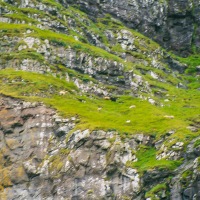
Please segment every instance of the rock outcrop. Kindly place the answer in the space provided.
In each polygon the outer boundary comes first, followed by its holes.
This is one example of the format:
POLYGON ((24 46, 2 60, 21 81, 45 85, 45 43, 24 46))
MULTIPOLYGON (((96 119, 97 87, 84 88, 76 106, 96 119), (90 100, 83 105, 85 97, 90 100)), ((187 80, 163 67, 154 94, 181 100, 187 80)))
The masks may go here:
POLYGON ((77 200, 103 199, 108 200, 126 200, 130 199, 139 200, 200 200, 200 142, 199 133, 200 129, 199 112, 199 59, 197 55, 184 59, 166 51, 171 50, 182 56, 189 55, 192 51, 198 52, 200 45, 200 37, 199 14, 200 6, 198 0, 120 0, 4 0, 0 0, 0 188, 0 200, 64 200, 68 199, 77 200))
POLYGON ((192 52, 192 48, 193 44, 199 51, 200 45, 199 47, 200 40, 199 36, 200 28, 200 11, 200 6, 198 1, 184 0, 172 1, 174 0, 165 0, 161 1, 153 0, 149 1, 131 0, 98 0, 94 1, 88 0, 87 1, 77 0, 75 1, 67 0, 68 3, 73 4, 78 4, 80 8, 89 14, 94 18, 96 15, 100 16, 106 13, 108 13, 126 23, 130 27, 136 29, 146 35, 153 39, 159 43, 164 47, 177 53, 181 55, 187 55, 192 52))
POLYGON ((72 131, 76 125, 77 117, 62 118, 57 115, 55 111, 47 107, 40 103, 31 103, 8 97, 1 96, 0 109, 0 118, 1 122, 0 131, 0 156, 1 160, 0 167, 0 197, 2 200, 7 199, 19 200, 26 199, 33 199, 37 200, 46 199, 86 199, 136 199, 140 200, 145 199, 184 199, 199 198, 199 152, 193 145, 198 139, 193 140, 188 147, 188 157, 180 167, 174 171, 159 169, 146 171, 143 175, 133 168, 127 165, 128 162, 137 162, 137 158, 136 153, 139 149, 141 145, 154 146, 155 143, 151 137, 140 134, 134 136, 130 139, 122 140, 116 131, 107 131, 98 130, 94 131, 84 130, 80 130, 72 131), (158 190, 150 190, 153 186, 161 183, 167 184, 167 187, 162 187, 158 190), (149 190, 148 194, 144 197, 145 192, 149 190), (171 174, 174 178, 168 179, 171 174))

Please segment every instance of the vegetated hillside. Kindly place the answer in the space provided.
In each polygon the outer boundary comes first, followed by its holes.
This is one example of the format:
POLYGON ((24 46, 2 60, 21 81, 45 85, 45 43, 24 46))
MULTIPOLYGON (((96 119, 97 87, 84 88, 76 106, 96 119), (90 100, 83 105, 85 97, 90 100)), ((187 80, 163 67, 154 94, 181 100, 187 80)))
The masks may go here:
POLYGON ((0 1, 0 85, 1 100, 0 105, 0 199, 131 199, 191 199, 195 196, 199 199, 199 162, 200 94, 199 71, 200 59, 198 54, 193 54, 186 58, 182 58, 174 55, 161 48, 157 43, 135 31, 126 27, 123 23, 107 14, 91 18, 92 9, 86 13, 66 3, 47 0, 33 1, 0 1))

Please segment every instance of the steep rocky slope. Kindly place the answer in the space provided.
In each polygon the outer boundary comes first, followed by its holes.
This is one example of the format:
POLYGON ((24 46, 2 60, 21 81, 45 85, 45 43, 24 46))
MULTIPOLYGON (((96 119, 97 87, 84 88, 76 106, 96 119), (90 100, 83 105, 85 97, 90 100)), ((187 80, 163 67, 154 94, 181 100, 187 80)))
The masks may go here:
MULTIPOLYGON (((153 137, 141 133, 132 135, 128 138, 121 139, 118 132, 114 130, 107 131, 99 130, 90 131, 89 129, 72 131, 76 125, 77 117, 61 118, 56 114, 55 110, 46 107, 40 103, 30 103, 8 97, 1 96, 1 108, 0 112, 1 116, 1 177, 1 199, 110 199, 144 199, 144 195, 148 199, 192 199, 194 195, 199 199, 199 161, 200 149, 195 142, 199 141, 199 136, 191 141, 187 147, 187 151, 184 153, 185 161, 174 171, 176 164, 171 161, 166 162, 158 161, 153 169, 141 172, 126 163, 135 163, 139 159, 137 156, 137 151, 142 151, 142 157, 146 155, 145 159, 156 155, 151 155, 154 145, 158 150, 160 145, 155 141, 153 137)), ((179 157, 180 151, 183 157, 183 142, 177 142, 172 147, 171 156, 179 157)), ((155 162, 151 157, 149 162, 155 162)), ((146 164, 144 160, 142 165, 146 164)))
POLYGON ((176 0, 178 1, 170 0, 164 0, 160 1, 154 0, 149 1, 131 0, 97 0, 93 1, 89 0, 85 1, 81 0, 67 0, 67 2, 77 5, 83 10, 94 17, 97 15, 102 15, 106 13, 109 13, 121 20, 127 25, 132 28, 137 29, 144 34, 148 36, 156 41, 169 50, 173 50, 177 53, 183 55, 187 55, 195 49, 195 50, 199 51, 200 37, 199 39, 200 25, 200 17, 199 13, 200 9, 199 1, 195 0, 176 0))
POLYGON ((0 199, 130 199, 145 200, 164 199, 199 199, 199 169, 200 141, 199 137, 200 127, 199 104, 200 94, 199 73, 200 58, 198 54, 191 55, 185 59, 168 52, 150 39, 130 28, 136 28, 147 35, 153 37, 158 35, 158 29, 152 29, 157 14, 162 22, 160 36, 170 30, 172 35, 170 40, 155 38, 163 46, 176 50, 178 38, 182 49, 178 48, 178 53, 189 54, 192 43, 198 47, 198 36, 195 41, 193 28, 186 26, 192 17, 192 25, 198 33, 198 6, 196 1, 191 2, 181 1, 172 7, 174 2, 166 1, 147 1, 141 2, 119 1, 85 1, 23 0, 19 1, 5 0, 0 2, 0 91, 1 95, 0 108, 0 199), (174 30, 169 24, 178 22, 175 18, 181 21, 180 27, 174 24, 174 30), (184 37, 189 39, 185 42, 181 42, 184 37), (183 10, 182 14, 178 11, 179 7, 183 10), (137 19, 142 21, 134 25, 137 19), (152 12, 145 11, 152 7, 152 12), (170 12, 179 13, 169 15, 170 12), (170 46, 173 42, 174 47, 170 46))

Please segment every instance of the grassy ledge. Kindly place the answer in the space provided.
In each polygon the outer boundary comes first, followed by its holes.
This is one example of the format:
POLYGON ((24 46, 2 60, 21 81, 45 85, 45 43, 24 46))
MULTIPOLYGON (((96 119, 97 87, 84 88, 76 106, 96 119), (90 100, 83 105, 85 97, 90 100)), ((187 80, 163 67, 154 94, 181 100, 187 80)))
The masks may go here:
MULTIPOLYGON (((107 101, 101 98, 94 96, 93 97, 83 96, 72 82, 66 82, 66 81, 51 75, 45 75, 22 71, 15 71, 11 69, 0 70, 0 81, 1 87, 0 92, 7 95, 24 99, 28 101, 41 101, 51 106, 59 111, 64 117, 77 115, 80 119, 80 121, 76 128, 84 129, 88 128, 92 130, 97 129, 102 129, 106 130, 113 129, 118 130, 122 135, 123 133, 132 134, 139 133, 152 134, 159 138, 161 136, 171 130, 176 130, 176 134, 173 137, 177 136, 183 139, 192 134, 186 128, 191 122, 189 119, 199 114, 199 103, 197 102, 200 94, 196 94, 196 98, 193 98, 190 102, 191 107, 189 108, 183 106, 184 102, 180 104, 181 92, 176 101, 171 102, 170 106, 166 106, 162 108, 150 104, 146 101, 128 96, 120 96, 116 102, 111 101, 107 101), (163 117, 166 115, 174 115, 175 119, 167 119, 163 117), (67 91, 65 95, 61 96, 58 93, 63 90, 67 91), (135 105, 135 109, 130 109, 130 105, 135 105), (99 112, 99 107, 103 108, 99 112), (128 119, 131 122, 127 123, 128 119)), ((190 98, 189 92, 187 97, 190 98)))

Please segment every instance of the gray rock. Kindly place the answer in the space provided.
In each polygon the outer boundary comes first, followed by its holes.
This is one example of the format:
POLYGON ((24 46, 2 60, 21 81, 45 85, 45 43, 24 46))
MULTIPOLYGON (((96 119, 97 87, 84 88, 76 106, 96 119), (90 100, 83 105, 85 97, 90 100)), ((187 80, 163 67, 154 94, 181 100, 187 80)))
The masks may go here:
MULTIPOLYGON (((83 10, 94 17, 103 15, 101 13, 107 13, 111 14, 115 17, 120 19, 130 27, 138 30, 144 34, 154 39, 164 47, 168 49, 171 49, 182 55, 188 55, 191 51, 193 34, 195 33, 195 20, 196 22, 196 36, 194 42, 198 49, 200 42, 200 38, 198 35, 200 29, 199 26, 200 25, 199 14, 200 6, 198 1, 183 0, 173 1, 174 0, 166 1, 154 1, 156 0, 148 1, 144 1, 134 0, 129 1, 125 0, 114 0, 110 1, 108 0, 97 2, 93 1, 92 6, 90 0, 85 1, 84 3, 80 0, 72 1, 68 0, 68 3, 73 4, 78 4, 82 10, 83 10)), ((107 33, 111 41, 113 41, 112 33, 107 33)), ((127 48, 127 44, 123 44, 123 48, 127 48)), ((124 40, 127 37, 123 37, 124 40)))
MULTIPOLYGON (((1 97, 1 106, 0 111, 8 109, 10 114, 4 116, 0 116, 1 123, 0 138, 0 146, 4 153, 0 163, 4 168, 3 174, 1 170, 0 182, 10 187, 0 192, 0 197, 5 193, 9 199, 59 199, 73 198, 86 199, 121 199, 125 196, 139 200, 145 199, 141 192, 143 188, 150 188, 159 182, 165 182, 169 176, 175 176, 170 183, 170 190, 165 192, 164 189, 160 195, 165 199, 170 191, 171 199, 198 198, 198 192, 200 188, 200 182, 198 176, 198 168, 199 164, 197 154, 192 157, 188 157, 189 161, 185 163, 177 170, 173 172, 167 169, 157 168, 145 171, 142 177, 137 170, 127 166, 127 162, 137 162, 136 151, 141 144, 149 146, 155 145, 152 138, 143 134, 138 134, 129 139, 121 140, 117 132, 113 131, 108 132, 100 130, 92 131, 86 130, 82 131, 80 130, 74 131, 67 141, 65 138, 60 136, 69 132, 70 128, 71 119, 67 120, 60 117, 52 110, 40 104, 25 103, 25 102, 7 97, 1 97), (9 128, 12 124, 8 124, 6 119, 12 116, 13 120, 24 120, 21 127, 13 127, 13 134, 3 134, 4 130, 9 128), (183 191, 181 182, 182 172, 190 168, 193 174, 188 186, 183 191), (53 134, 54 130, 57 130, 58 138, 53 134), (184 194, 181 195, 182 189, 184 194), (16 107, 18 109, 10 109, 16 107), (23 132, 18 131, 23 130, 23 132)), ((173 156, 174 160, 178 159, 176 152, 169 150, 163 144, 156 145, 165 151, 166 156, 173 156)), ((192 144, 199 138, 197 138, 188 146, 188 151, 196 152, 192 144)), ((174 147, 182 149, 184 144, 180 142, 176 142, 174 147)))
POLYGON ((63 126, 59 128, 55 131, 55 135, 59 137, 66 135, 69 131, 70 130, 68 126, 63 126))

